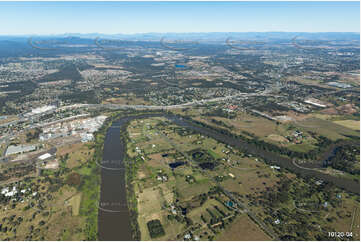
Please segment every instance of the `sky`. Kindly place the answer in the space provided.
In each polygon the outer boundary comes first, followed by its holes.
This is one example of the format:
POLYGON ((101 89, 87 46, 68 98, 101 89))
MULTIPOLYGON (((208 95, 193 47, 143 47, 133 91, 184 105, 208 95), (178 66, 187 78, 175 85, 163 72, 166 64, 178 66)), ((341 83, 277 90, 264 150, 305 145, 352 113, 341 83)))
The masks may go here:
POLYGON ((159 33, 182 32, 263 32, 275 31, 292 32, 360 32, 360 2, 354 2, 0 2, 0 35, 17 35, 28 34, 35 35, 73 33, 95 33, 114 34, 121 33, 125 34, 158 32, 159 33))

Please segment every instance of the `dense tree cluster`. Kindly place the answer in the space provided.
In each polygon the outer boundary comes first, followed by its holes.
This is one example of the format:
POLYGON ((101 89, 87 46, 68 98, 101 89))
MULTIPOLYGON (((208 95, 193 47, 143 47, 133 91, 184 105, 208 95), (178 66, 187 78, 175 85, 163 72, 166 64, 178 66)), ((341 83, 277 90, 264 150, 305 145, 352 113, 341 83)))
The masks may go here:
POLYGON ((359 166, 357 166, 358 161, 360 160, 356 157, 360 154, 360 147, 355 145, 347 144, 342 146, 337 147, 334 151, 334 155, 327 161, 327 166, 330 166, 335 169, 347 172, 351 174, 360 174, 359 166))
POLYGON ((151 238, 156 238, 165 235, 165 232, 161 223, 160 220, 156 219, 157 220, 152 220, 147 223, 147 225, 150 235, 151 238))

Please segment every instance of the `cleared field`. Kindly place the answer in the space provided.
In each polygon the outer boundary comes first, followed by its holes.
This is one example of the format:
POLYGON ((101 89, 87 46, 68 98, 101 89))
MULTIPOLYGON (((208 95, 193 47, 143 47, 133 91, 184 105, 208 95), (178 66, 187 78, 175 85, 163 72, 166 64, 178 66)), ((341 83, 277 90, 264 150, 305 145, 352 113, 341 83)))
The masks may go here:
POLYGON ((222 204, 218 201, 214 199, 209 199, 200 207, 195 208, 190 211, 188 215, 190 219, 194 222, 198 223, 202 223, 201 216, 202 214, 206 219, 209 218, 209 220, 211 216, 208 214, 207 209, 208 209, 213 212, 212 213, 216 215, 220 215, 214 208, 214 206, 216 206, 220 208, 223 212, 227 212, 227 210, 224 206, 223 204, 222 204))
POLYGON ((128 95, 130 96, 123 97, 111 98, 107 99, 102 102, 104 104, 115 104, 132 105, 146 105, 150 104, 150 103, 146 101, 142 98, 139 98, 134 95, 128 95))
POLYGON ((308 125, 302 125, 294 126, 291 122, 280 124, 262 117, 257 117, 248 113, 242 112, 238 113, 236 118, 232 119, 223 118, 219 117, 197 117, 194 119, 203 122, 211 126, 226 128, 210 121, 211 118, 222 122, 233 128, 229 130, 234 133, 242 135, 250 139, 253 139, 252 135, 256 136, 265 141, 282 147, 287 147, 291 150, 303 152, 307 152, 316 148, 315 145, 318 142, 307 133, 308 130, 302 127, 308 125), (294 142, 288 140, 286 136, 292 136, 294 131, 297 130, 304 131, 305 135, 302 139, 302 141, 294 142))
POLYGON ((228 178, 224 180, 221 184, 224 188, 232 192, 236 192, 240 194, 250 194, 266 190, 266 187, 272 187, 279 179, 271 172, 273 171, 259 169, 255 170, 241 170, 234 168, 228 168, 228 172, 234 175, 234 178, 228 178))
POLYGON ((226 241, 260 241, 271 240, 271 238, 266 235, 253 221, 251 221, 247 215, 242 215, 238 218, 228 227, 219 235, 215 238, 215 240, 226 241))
POLYGON ((276 123, 264 118, 251 115, 243 112, 238 114, 236 118, 232 119, 229 119, 221 117, 198 117, 194 119, 200 121, 216 127, 217 125, 211 122, 210 119, 213 118, 216 120, 221 121, 228 125, 233 127, 232 132, 239 134, 243 131, 248 132, 262 138, 266 137, 271 134, 277 132, 277 127, 276 123))
POLYGON ((160 186, 156 186, 144 189, 138 196, 138 209, 139 213, 138 220, 139 225, 141 234, 141 240, 174 240, 176 235, 182 231, 183 225, 174 220, 170 221, 167 218, 168 211, 163 208, 163 205, 173 202, 173 193, 169 190, 165 184, 161 184, 160 186), (165 235, 161 237, 154 239, 151 238, 147 226, 147 222, 155 219, 159 219, 165 231, 165 235))
MULTIPOLYGON (((84 236, 79 229, 85 221, 85 217, 75 216, 74 212, 77 212, 79 215, 80 197, 76 199, 72 202, 72 209, 65 205, 65 201, 64 198, 69 196, 69 193, 62 190, 56 199, 60 202, 56 202, 56 206, 54 210, 57 211, 56 216, 51 215, 49 222, 48 221, 49 226, 48 231, 49 240, 76 240, 81 238, 84 236), (60 209, 55 209, 61 207, 59 206, 63 207, 60 209), (73 211, 77 209, 79 211, 73 211), (79 204, 75 203, 79 202, 79 204)), ((73 198, 77 194, 71 195, 73 198)), ((74 194, 74 191, 70 194, 74 194)))
POLYGON ((210 188, 210 184, 206 178, 201 182, 197 182, 189 184, 189 183, 185 181, 185 177, 177 177, 176 179, 176 183, 177 191, 178 191, 181 198, 186 200, 191 198, 194 196, 204 193, 208 192, 209 188, 210 188))
POLYGON ((163 139, 157 138, 152 138, 151 140, 142 144, 142 150, 144 150, 144 153, 147 154, 160 153, 158 152, 166 151, 172 148, 172 147, 168 142, 163 139))
POLYGON ((351 129, 354 130, 360 130, 360 121, 354 120, 341 120, 339 121, 334 121, 334 123, 338 124, 351 129))
POLYGON ((150 160, 148 162, 147 160, 147 165, 151 166, 150 167, 166 169, 164 168, 169 168, 169 166, 167 165, 170 160, 170 159, 162 157, 162 153, 157 153, 148 156, 150 160))
POLYGON ((291 144, 286 147, 289 148, 291 150, 299 152, 307 152, 312 150, 318 147, 315 146, 310 144, 304 143, 302 144, 291 144))
POLYGON ((81 200, 82 195, 81 193, 77 193, 68 200, 69 205, 72 207, 72 215, 75 216, 79 215, 79 212, 81 200))
POLYGON ((356 131, 341 125, 335 123, 331 121, 324 120, 316 118, 309 118, 298 122, 294 124, 306 130, 315 132, 328 138, 332 140, 343 139, 347 138, 344 136, 347 135, 359 136, 359 132, 356 131))
POLYGON ((289 76, 288 78, 287 76, 287 81, 296 81, 298 83, 308 86, 315 86, 329 89, 331 91, 337 89, 334 87, 332 87, 328 85, 321 82, 321 80, 313 79, 303 78, 305 77, 299 76, 289 76))
POLYGON ((159 190, 154 187, 150 187, 143 190, 143 192, 138 194, 138 212, 139 210, 138 222, 140 227, 141 235, 141 239, 144 240, 151 240, 148 230, 147 225, 146 223, 151 220, 157 219, 161 220, 161 206, 162 206, 161 202, 159 198, 160 195, 159 190))
POLYGON ((78 166, 85 162, 92 156, 94 151, 88 148, 90 147, 85 143, 78 143, 76 144, 68 145, 58 148, 57 153, 57 158, 60 159, 60 157, 69 154, 69 158, 66 163, 68 168, 72 169, 73 168, 78 166))
POLYGON ((277 142, 283 143, 287 143, 288 141, 285 137, 275 134, 271 134, 267 136, 267 139, 277 142))

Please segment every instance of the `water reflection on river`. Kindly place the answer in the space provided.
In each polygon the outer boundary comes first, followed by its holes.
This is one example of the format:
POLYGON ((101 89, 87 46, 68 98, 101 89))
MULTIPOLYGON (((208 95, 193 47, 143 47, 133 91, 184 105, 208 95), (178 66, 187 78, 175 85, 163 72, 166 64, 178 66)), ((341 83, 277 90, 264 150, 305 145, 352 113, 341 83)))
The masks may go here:
POLYGON ((107 132, 104 144, 103 161, 101 165, 102 166, 101 175, 101 190, 99 207, 98 222, 99 240, 132 240, 129 212, 126 200, 125 171, 123 162, 124 154, 124 146, 123 142, 120 138, 120 126, 124 124, 125 120, 113 123, 112 127, 109 128, 107 132))

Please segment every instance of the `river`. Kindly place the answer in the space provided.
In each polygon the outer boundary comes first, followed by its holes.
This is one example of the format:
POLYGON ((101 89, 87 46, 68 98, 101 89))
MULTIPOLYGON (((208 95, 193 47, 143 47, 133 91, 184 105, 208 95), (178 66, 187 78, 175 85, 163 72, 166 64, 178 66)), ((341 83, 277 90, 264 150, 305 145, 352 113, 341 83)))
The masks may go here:
POLYGON ((127 204, 126 195, 125 172, 123 160, 125 151, 124 142, 120 137, 120 128, 127 122, 126 118, 113 123, 111 127, 107 131, 104 144, 103 155, 103 160, 100 166, 102 167, 101 172, 101 179, 100 200, 98 212, 98 224, 99 240, 113 241, 116 240, 132 240, 129 210, 127 204))

